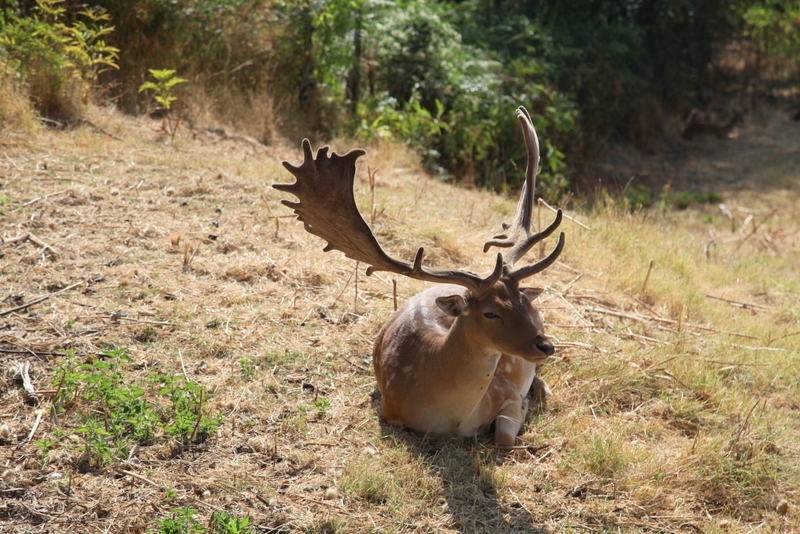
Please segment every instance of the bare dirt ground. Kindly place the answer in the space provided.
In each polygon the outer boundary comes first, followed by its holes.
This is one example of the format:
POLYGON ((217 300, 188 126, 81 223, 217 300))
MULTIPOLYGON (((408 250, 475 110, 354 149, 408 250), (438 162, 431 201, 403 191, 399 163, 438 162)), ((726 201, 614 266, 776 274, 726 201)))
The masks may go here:
MULTIPOLYGON (((249 519, 251 532, 793 532, 800 529, 798 346, 800 323, 796 261, 800 254, 800 125, 773 115, 746 126, 737 140, 666 141, 658 157, 618 150, 605 171, 650 185, 719 193, 732 215, 714 205, 666 214, 622 214, 610 208, 572 215, 593 229, 567 223, 567 253, 538 282, 547 288, 541 304, 559 352, 543 374, 555 392, 547 410, 533 417, 514 452, 502 453, 487 447, 492 441, 427 439, 382 425, 372 407, 371 339, 395 306, 391 277, 380 273, 367 278, 339 253, 322 254, 323 242, 306 234, 268 185, 291 180, 280 160, 300 161, 300 150, 283 144, 265 148, 247 139, 203 131, 181 131, 172 144, 155 123, 96 109, 89 123, 68 132, 0 133, 0 528, 7 533, 80 532, 245 532, 220 526, 217 514, 249 519), (671 267, 654 271, 649 292, 641 286, 649 257, 671 267)), ((365 165, 379 168, 372 227, 387 249, 408 258, 423 245, 432 264, 489 271, 492 258, 475 253, 515 208, 515 200, 451 187, 419 174, 412 158, 396 147, 367 155, 356 179, 361 213, 372 212, 365 165)), ((402 302, 425 284, 397 279, 397 299, 402 302)))

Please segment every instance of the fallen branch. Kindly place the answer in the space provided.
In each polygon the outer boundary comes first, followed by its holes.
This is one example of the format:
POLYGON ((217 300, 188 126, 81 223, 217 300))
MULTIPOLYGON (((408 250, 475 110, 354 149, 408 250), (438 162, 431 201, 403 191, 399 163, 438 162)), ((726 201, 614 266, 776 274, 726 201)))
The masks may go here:
POLYGON ((48 194, 37 197, 21 205, 24 207, 28 206, 35 203, 39 201, 50 197, 59 195, 64 193, 68 190, 67 189, 63 190, 48 194))
POLYGON ((23 310, 29 307, 39 303, 50 298, 50 295, 45 295, 27 303, 4 311, 0 313, 0 317, 19 311, 23 310))
POLYGON ((58 253, 49 245, 31 233, 27 233, 22 235, 11 238, 7 240, 0 241, 0 247, 14 243, 21 242, 26 240, 30 241, 35 244, 42 247, 46 250, 50 252, 53 257, 58 257, 58 253))
POLYGON ((51 246, 44 242, 34 235, 29 233, 28 236, 28 240, 42 247, 46 250, 50 251, 50 253, 56 258, 58 254, 51 246))
MULTIPOLYGON (((26 350, 4 349, 0 349, 0 354, 25 354, 37 356, 62 356, 65 355, 61 352, 44 351, 26 350)), ((76 353, 76 356, 86 356, 87 353, 80 354, 76 353)))
MULTIPOLYGON (((591 230, 591 228, 568 215, 562 213, 563 217, 573 222, 578 225, 587 230, 591 230)), ((538 200, 539 204, 544 206, 552 211, 552 212, 557 213, 558 210, 548 204, 543 199, 539 198, 538 200)))
POLYGON ((0 248, 4 247, 4 246, 19 242, 24 241, 28 239, 29 234, 22 234, 24 235, 17 236, 12 238, 0 240, 0 248))
POLYGON ((21 172, 23 169, 19 167, 13 159, 5 152, 3 154, 6 158, 16 170, 21 172))
POLYGON ((48 299, 52 296, 56 295, 85 283, 84 281, 80 281, 55 292, 38 298, 32 301, 17 307, 7 310, 0 312, 0 317, 22 310, 48 299))
POLYGON ((150 480, 143 476, 131 471, 123 469, 118 469, 118 472, 130 476, 146 483, 152 486, 162 490, 165 488, 160 485, 150 480))
POLYGON ((37 430, 40 424, 45 411, 44 409, 40 409, 36 411, 37 416, 34 424, 30 432, 26 438, 16 446, 15 445, 15 450, 19 450, 21 448, 27 443, 31 441, 37 430))
MULTIPOLYGON (((659 322, 676 326, 679 325, 679 321, 664 318, 638 315, 602 308, 590 306, 584 309, 586 311, 599 313, 632 320, 643 323, 652 322, 659 322)), ((754 339, 758 339, 757 337, 740 333, 721 330, 702 325, 690 323, 683 323, 682 328, 690 328, 713 332, 714 333, 723 334, 754 339)))
POLYGON ((728 299, 716 296, 709 294, 704 295, 711 299, 723 301, 735 307, 740 307, 744 309, 748 309, 749 308, 767 310, 768 308, 764 306, 756 304, 738 301, 728 299))
POLYGON ((124 141, 124 139, 112 134, 90 121, 85 119, 81 119, 80 122, 89 126, 93 128, 100 133, 118 141, 124 141))
MULTIPOLYGON (((785 348, 773 347, 753 346, 749 346, 734 344, 728 344, 729 346, 741 349, 748 350, 756 351, 779 352, 788 352, 788 349, 785 348)), ((741 364, 735 364, 738 365, 743 365, 741 364)))
POLYGON ((114 320, 124 320, 143 323, 159 325, 168 326, 174 326, 174 324, 169 322, 161 321, 156 321, 131 317, 125 315, 121 312, 114 312, 107 315, 99 315, 99 317, 105 317, 110 318, 114 320))

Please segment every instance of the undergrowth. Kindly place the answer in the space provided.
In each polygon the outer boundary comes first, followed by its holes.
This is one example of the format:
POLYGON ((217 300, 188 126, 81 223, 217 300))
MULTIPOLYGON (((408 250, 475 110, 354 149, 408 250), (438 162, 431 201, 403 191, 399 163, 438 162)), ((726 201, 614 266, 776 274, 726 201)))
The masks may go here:
MULTIPOLYGON (((173 442, 181 446, 199 445, 215 434, 222 419, 221 414, 210 414, 206 406, 208 394, 203 387, 183 377, 153 373, 133 383, 130 378, 132 359, 123 348, 114 348, 93 356, 79 358, 74 352, 66 352, 55 371, 54 387, 56 391, 52 409, 59 424, 53 429, 54 438, 63 439, 70 435, 80 436, 84 453, 81 462, 81 470, 97 469, 128 458, 136 447, 144 447, 173 442)), ((38 442, 42 452, 46 454, 55 442, 38 442)))

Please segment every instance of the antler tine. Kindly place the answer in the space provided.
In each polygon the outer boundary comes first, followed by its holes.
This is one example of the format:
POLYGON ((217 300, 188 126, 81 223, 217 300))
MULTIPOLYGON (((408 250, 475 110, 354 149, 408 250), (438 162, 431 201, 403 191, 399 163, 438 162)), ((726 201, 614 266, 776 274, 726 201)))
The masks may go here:
POLYGON ((328 242, 323 251, 339 250, 351 259, 368 263, 367 274, 377 271, 388 271, 416 279, 439 283, 452 283, 466 287, 476 293, 483 293, 495 284, 502 275, 504 268, 502 255, 498 253, 494 271, 485 279, 468 271, 429 269, 422 265, 424 249, 419 248, 413 263, 393 258, 384 252, 358 210, 353 193, 356 160, 366 152, 361 149, 352 150, 343 155, 333 153, 328 157, 328 146, 319 148, 314 158, 310 142, 305 138, 302 143, 304 161, 299 167, 284 161, 283 166, 296 177, 295 184, 273 184, 274 188, 295 195, 300 201, 281 200, 283 204, 293 209, 308 232, 324 239, 328 242))
MULTIPOLYGON (((524 279, 540 272, 552 265, 560 255, 563 250, 565 242, 565 236, 564 232, 561 232, 555 248, 549 255, 538 262, 532 265, 522 267, 508 274, 507 277, 517 282, 517 283, 524 279)), ((555 225, 550 226, 555 230, 555 225)))
POLYGON ((505 254, 505 261, 509 269, 531 248, 536 241, 531 241, 530 237, 537 171, 540 157, 538 138, 529 113, 524 107, 520 106, 516 111, 517 118, 522 128, 528 159, 526 170, 526 178, 522 188, 514 220, 510 225, 502 224, 505 232, 486 242, 484 246, 484 253, 492 246, 512 249, 505 254))

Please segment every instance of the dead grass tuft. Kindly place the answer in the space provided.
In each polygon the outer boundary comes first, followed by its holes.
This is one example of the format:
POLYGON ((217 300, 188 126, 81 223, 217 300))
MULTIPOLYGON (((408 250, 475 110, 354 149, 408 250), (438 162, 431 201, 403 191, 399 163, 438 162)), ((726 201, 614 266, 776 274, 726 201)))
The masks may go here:
POLYGON ((0 102, 0 144, 5 145, 14 132, 21 133, 30 133, 36 130, 37 127, 34 116, 34 112, 28 99, 26 94, 18 88, 16 83, 4 75, 0 75, 0 92, 4 95, 0 102))

